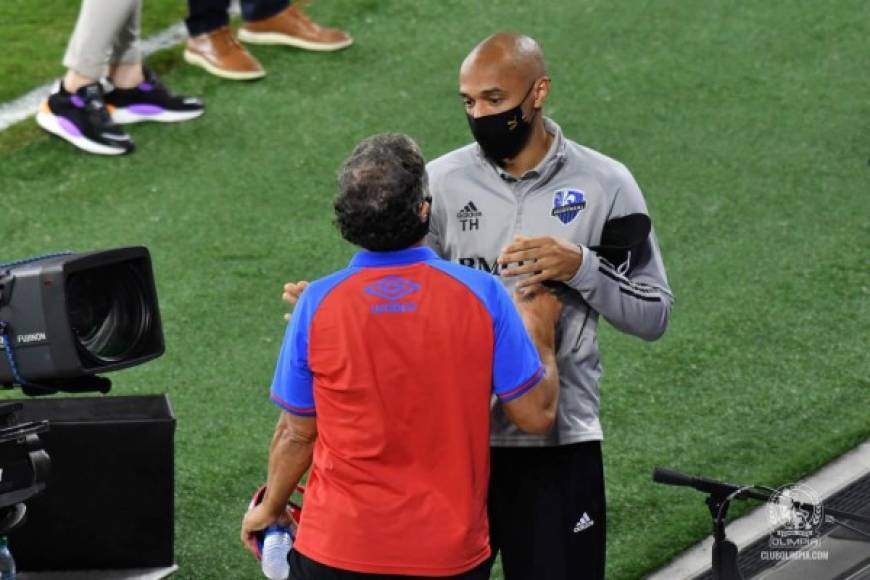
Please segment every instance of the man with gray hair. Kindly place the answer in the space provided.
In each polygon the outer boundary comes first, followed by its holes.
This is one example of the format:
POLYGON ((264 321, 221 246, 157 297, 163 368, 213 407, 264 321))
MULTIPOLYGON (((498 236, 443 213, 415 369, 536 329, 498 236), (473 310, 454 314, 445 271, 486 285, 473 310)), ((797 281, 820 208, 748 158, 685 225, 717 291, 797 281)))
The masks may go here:
POLYGON ((290 563, 293 580, 401 577, 436 577, 483 580, 489 577, 490 547, 486 505, 489 465, 490 399, 495 395, 509 420, 526 432, 543 434, 550 430, 555 416, 559 381, 555 356, 555 329, 562 305, 546 289, 518 298, 517 307, 497 278, 442 260, 423 244, 431 207, 424 161, 415 143, 404 135, 387 134, 362 141, 341 168, 335 210, 337 227, 345 239, 362 247, 348 267, 311 284, 299 300, 286 331, 271 389, 271 400, 282 410, 270 451, 267 489, 262 503, 247 514, 241 527, 242 540, 276 522, 287 523, 285 510, 290 494, 310 466, 303 513, 290 563))
MULTIPOLYGON (((619 162, 565 137, 557 124, 542 114, 551 87, 540 45, 532 38, 514 34, 494 34, 475 47, 460 66, 459 89, 474 142, 432 161, 427 167, 434 200, 427 244, 443 259, 496 275, 513 291, 539 293, 542 284, 557 290, 563 307, 557 330, 556 354, 561 381, 558 411, 553 428, 544 434, 527 434, 515 428, 504 405, 495 404, 492 417, 489 513, 493 554, 500 551, 506 580, 597 580, 605 577, 606 518, 599 383, 602 371, 596 333, 600 316, 623 332, 654 341, 665 332, 673 299, 643 195, 628 169, 619 162)), ((284 300, 293 303, 307 286, 304 282, 285 284, 284 300)))

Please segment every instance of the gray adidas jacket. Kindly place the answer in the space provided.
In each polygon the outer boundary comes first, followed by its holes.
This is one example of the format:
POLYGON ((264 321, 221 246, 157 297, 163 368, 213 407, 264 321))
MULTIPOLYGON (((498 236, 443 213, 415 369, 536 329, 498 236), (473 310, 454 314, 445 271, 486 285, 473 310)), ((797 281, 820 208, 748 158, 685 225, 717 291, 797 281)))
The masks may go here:
MULTIPOLYGON (((428 244, 444 259, 499 274, 496 258, 515 235, 561 237, 583 247, 583 264, 567 285, 574 290, 560 294, 564 307, 557 333, 557 361, 562 382, 556 424, 548 435, 529 435, 516 428, 497 404, 493 410, 491 440, 493 446, 549 446, 603 439, 599 415, 599 380, 602 374, 597 337, 599 314, 619 330, 652 341, 664 333, 673 299, 653 230, 646 246, 627 273, 624 265, 612 265, 587 248, 599 245, 605 221, 632 213, 648 213, 642 193, 627 168, 615 160, 564 138, 558 125, 545 118, 546 129, 555 136, 552 147, 538 167, 517 180, 486 159, 474 143, 432 161, 427 166, 433 205, 428 244)), ((510 291, 516 280, 502 278, 510 291)))

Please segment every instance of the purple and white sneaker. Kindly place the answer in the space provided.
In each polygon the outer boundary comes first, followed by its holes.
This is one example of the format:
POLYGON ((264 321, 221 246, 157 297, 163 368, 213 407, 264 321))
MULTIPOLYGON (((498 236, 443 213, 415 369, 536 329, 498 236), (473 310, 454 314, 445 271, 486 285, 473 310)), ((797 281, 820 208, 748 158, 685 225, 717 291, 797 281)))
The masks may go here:
POLYGON ((74 94, 65 90, 62 81, 57 84, 53 93, 42 103, 36 116, 37 123, 45 130, 64 139, 80 149, 91 153, 105 155, 119 155, 131 152, 134 148, 134 144, 128 135, 113 122, 104 104, 102 88, 98 82, 80 88, 74 94))
POLYGON ((105 94, 106 102, 114 122, 120 124, 136 123, 145 121, 168 122, 179 122, 193 119, 203 114, 204 106, 200 99, 193 97, 174 96, 159 80, 153 71, 143 66, 145 80, 136 87, 129 89, 115 88, 105 94))

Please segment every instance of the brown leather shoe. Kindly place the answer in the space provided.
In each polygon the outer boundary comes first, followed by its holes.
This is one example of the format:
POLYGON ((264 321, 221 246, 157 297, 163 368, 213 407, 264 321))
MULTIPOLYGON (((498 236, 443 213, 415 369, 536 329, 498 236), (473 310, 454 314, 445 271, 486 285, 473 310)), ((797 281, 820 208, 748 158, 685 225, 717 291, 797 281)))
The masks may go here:
POLYGON ((312 21, 305 13, 298 0, 285 9, 272 17, 261 20, 247 22, 240 28, 238 33, 239 39, 247 43, 260 44, 276 44, 287 45, 311 51, 335 51, 348 47, 353 43, 353 39, 346 32, 336 29, 324 27, 312 21))
POLYGON ((234 37, 228 26, 224 26, 208 33, 189 38, 184 53, 184 58, 188 63, 198 66, 219 77, 232 80, 249 80, 261 78, 266 74, 262 66, 234 37))

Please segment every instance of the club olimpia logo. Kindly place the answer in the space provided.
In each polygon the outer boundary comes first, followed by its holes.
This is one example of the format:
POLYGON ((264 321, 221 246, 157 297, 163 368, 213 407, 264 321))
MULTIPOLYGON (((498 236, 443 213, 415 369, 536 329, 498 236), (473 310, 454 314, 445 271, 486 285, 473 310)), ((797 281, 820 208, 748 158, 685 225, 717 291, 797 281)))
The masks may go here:
POLYGON ((767 507, 769 520, 776 529, 770 534, 769 543, 771 548, 790 550, 798 550, 819 544, 820 530, 824 520, 824 511, 819 493, 805 485, 798 484, 781 487, 769 498, 767 507))

